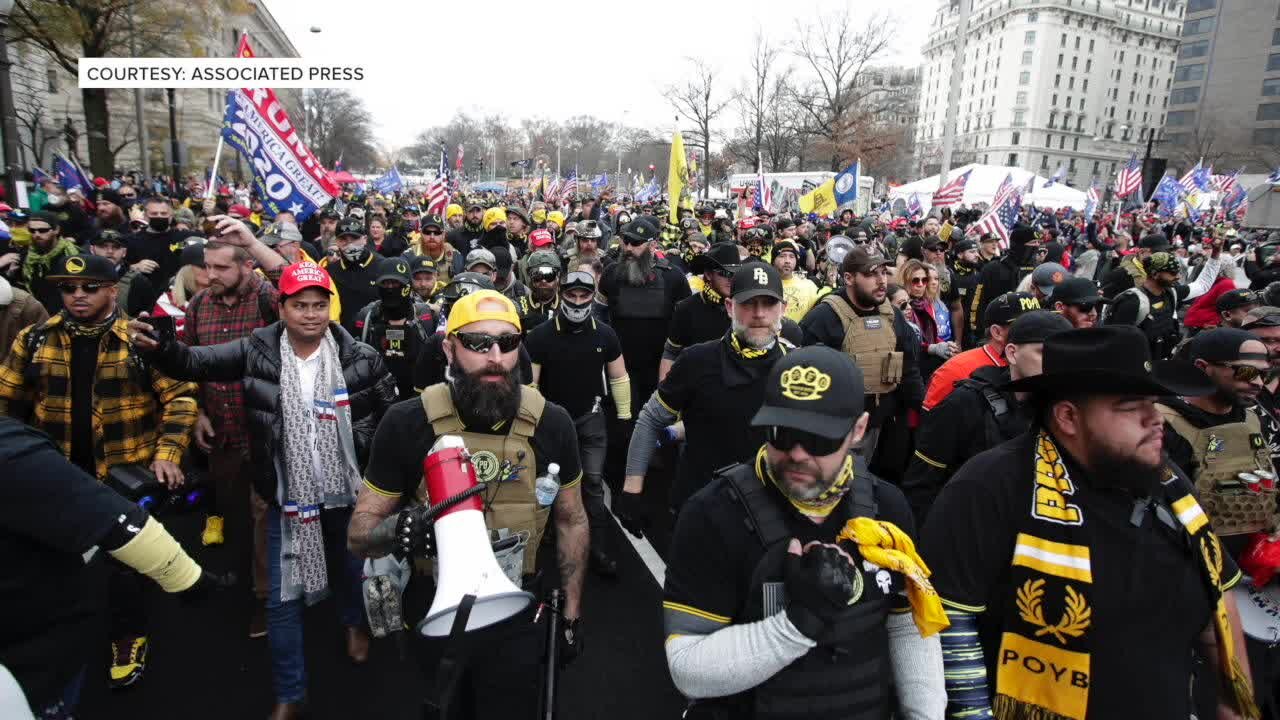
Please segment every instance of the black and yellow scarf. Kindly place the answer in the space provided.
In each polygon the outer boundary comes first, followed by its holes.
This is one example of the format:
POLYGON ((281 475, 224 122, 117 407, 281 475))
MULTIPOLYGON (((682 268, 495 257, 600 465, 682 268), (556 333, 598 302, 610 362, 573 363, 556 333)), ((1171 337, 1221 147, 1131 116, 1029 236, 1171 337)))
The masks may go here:
MULTIPOLYGON (((1047 433, 1041 431, 1034 444, 1034 499, 1030 521, 1017 535, 1010 574, 1016 597, 1003 623, 992 715, 999 720, 1083 720, 1088 712, 1092 615, 1091 528, 1080 507, 1069 502, 1075 489, 1060 451, 1047 433)), ((1217 637, 1223 686, 1230 689, 1228 700, 1245 718, 1258 718, 1248 679, 1239 665, 1222 596, 1222 549, 1202 509, 1190 494, 1165 498, 1184 529, 1203 571, 1205 584, 1215 605, 1214 624, 1217 637)), ((1175 484, 1164 485, 1179 494, 1175 484)))
POLYGON ((798 511, 809 517, 825 518, 833 511, 843 497, 850 491, 855 472, 853 456, 847 456, 833 484, 813 500, 799 500, 791 496, 783 485, 774 477, 767 461, 766 446, 761 446, 756 455, 755 466, 757 477, 774 485, 798 511))
POLYGON ((712 287, 710 283, 707 283, 704 287, 701 293, 705 301, 709 304, 723 307, 725 298, 712 287))

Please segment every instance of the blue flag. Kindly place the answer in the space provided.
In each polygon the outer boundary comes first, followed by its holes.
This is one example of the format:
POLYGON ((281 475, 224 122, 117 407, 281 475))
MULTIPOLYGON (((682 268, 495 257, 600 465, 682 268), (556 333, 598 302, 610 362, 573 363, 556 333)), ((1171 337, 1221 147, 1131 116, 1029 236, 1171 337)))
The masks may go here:
POLYGON ((854 202, 857 198, 859 189, 858 184, 860 172, 860 162, 855 162, 835 177, 834 186, 834 195, 837 207, 843 207, 854 202))
POLYGON ((1159 201, 1158 214, 1163 217, 1170 217, 1186 195, 1186 191, 1176 178, 1167 175, 1161 178, 1152 195, 1152 200, 1159 201))
POLYGON ((42 184, 47 181, 54 179, 50 174, 39 167, 35 167, 32 169, 33 181, 37 186, 42 184))
POLYGON ((78 188, 86 197, 90 196, 94 189, 92 184, 83 174, 79 167, 61 155, 55 154, 54 170, 59 183, 67 190, 78 188))
POLYGON ((393 165, 390 171, 382 176, 371 181, 370 185, 371 189, 380 194, 386 194, 399 191, 403 189, 403 181, 397 167, 393 165))
POLYGON ((609 184, 607 173, 602 173, 591 180, 592 189, 598 192, 607 186, 609 184))

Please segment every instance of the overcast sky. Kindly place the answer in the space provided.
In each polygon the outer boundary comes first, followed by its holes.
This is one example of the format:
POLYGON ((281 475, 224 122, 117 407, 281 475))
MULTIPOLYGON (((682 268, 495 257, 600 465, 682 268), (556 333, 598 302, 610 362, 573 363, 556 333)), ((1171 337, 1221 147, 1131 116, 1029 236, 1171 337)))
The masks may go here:
POLYGON ((670 130, 674 114, 660 90, 680 80, 689 55, 711 63, 732 87, 743 82, 756 28, 783 48, 793 45, 797 20, 820 22, 849 6, 852 17, 869 16, 875 6, 893 8, 899 30, 891 62, 916 65, 937 0, 897 0, 891 4, 834 0, 643 0, 627 3, 582 0, 423 2, 400 0, 265 0, 266 5, 305 58, 363 64, 367 81, 358 91, 372 112, 380 141, 394 147, 409 144, 420 130, 447 122, 457 110, 504 113, 514 122, 527 115, 561 119, 587 113, 607 121, 670 130))

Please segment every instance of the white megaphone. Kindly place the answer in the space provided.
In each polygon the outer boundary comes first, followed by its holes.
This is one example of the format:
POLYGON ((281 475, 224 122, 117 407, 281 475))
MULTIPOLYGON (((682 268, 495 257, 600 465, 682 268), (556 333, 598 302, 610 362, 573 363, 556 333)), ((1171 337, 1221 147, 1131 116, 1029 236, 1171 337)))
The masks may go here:
MULTIPOLYGON (((468 631, 489 626, 518 614, 533 602, 533 595, 520 589, 505 574, 495 558, 484 519, 482 498, 477 493, 443 510, 434 520, 434 530, 438 579, 435 596, 427 615, 416 627, 422 636, 441 637, 449 635, 466 596, 475 597, 463 630, 468 631)), ((435 506, 476 486, 478 482, 463 441, 459 436, 447 435, 438 439, 424 462, 424 474, 429 503, 435 506)))

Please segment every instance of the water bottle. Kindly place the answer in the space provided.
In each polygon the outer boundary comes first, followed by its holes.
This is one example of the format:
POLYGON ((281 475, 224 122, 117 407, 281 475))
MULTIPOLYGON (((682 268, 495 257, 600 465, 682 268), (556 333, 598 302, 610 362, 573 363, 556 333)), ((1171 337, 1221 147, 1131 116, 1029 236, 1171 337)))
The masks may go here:
POLYGON ((540 507, 549 507, 553 502, 561 486, 558 478, 561 467, 556 463, 549 463, 547 473, 537 478, 535 484, 535 494, 537 502, 540 507))

